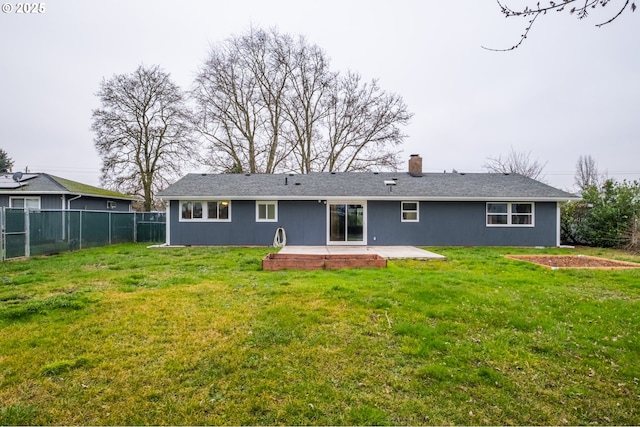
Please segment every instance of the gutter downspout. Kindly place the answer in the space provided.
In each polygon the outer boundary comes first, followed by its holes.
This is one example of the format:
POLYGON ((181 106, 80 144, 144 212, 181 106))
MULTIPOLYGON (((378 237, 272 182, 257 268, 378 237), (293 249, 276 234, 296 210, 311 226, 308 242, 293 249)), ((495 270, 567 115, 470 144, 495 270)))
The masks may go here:
POLYGON ((560 247, 561 245, 561 225, 562 203, 560 202, 556 202, 557 215, 556 232, 556 247, 560 247))
MULTIPOLYGON (((70 208, 71 202, 78 199, 82 197, 82 195, 79 195, 77 196, 67 200, 67 211, 68 211, 72 210, 70 208)), ((64 218, 68 215, 63 215, 63 221, 64 219, 64 218)), ((66 230, 66 225, 65 227, 63 230, 67 231, 66 230)), ((68 234, 70 237, 70 232, 68 234)), ((70 214, 71 213, 67 214, 70 215, 70 214)), ((64 234, 64 231, 63 232, 64 234)))
POLYGON ((72 198, 68 200, 67 201, 67 210, 70 210, 70 206, 71 202, 78 199, 82 197, 82 195, 78 195, 78 196, 72 198))

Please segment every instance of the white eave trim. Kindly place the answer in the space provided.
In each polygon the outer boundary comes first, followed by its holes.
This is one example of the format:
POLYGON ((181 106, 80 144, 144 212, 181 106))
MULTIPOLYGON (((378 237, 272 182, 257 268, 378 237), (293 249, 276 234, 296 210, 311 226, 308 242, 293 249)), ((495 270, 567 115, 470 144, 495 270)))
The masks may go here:
POLYGON ((258 200, 267 201, 290 200, 318 200, 347 201, 356 200, 379 201, 464 201, 486 202, 488 201, 511 202, 565 202, 583 200, 579 197, 504 197, 445 197, 423 196, 412 196, 394 195, 393 197, 383 196, 368 196, 364 195, 342 196, 329 196, 325 195, 311 196, 268 196, 264 195, 246 196, 220 195, 202 195, 198 196, 164 196, 159 198, 164 201, 178 200, 183 201, 210 200, 242 200, 253 201, 258 200))
POLYGON ((133 201, 143 200, 134 196, 126 196, 104 195, 89 193, 81 193, 65 191, 34 191, 14 190, 16 191, 4 192, 0 192, 0 194, 11 196, 30 195, 51 195, 92 197, 113 199, 133 201))

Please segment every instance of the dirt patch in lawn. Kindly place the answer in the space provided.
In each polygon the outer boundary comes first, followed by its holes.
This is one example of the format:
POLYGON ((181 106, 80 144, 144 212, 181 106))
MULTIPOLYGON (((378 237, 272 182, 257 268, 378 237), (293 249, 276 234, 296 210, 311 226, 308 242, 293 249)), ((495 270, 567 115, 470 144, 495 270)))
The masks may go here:
POLYGON ((602 269, 617 269, 640 268, 640 263, 626 262, 590 256, 580 255, 506 255, 507 258, 531 262, 545 267, 554 269, 563 268, 579 268, 602 269))

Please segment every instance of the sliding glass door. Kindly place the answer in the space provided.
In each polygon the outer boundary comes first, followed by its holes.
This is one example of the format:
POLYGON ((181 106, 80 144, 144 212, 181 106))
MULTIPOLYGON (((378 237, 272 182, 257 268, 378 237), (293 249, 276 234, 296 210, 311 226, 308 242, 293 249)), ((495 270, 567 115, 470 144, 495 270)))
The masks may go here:
POLYGON ((367 206, 363 203, 328 203, 329 212, 328 239, 329 244, 366 244, 365 237, 365 208, 367 206))

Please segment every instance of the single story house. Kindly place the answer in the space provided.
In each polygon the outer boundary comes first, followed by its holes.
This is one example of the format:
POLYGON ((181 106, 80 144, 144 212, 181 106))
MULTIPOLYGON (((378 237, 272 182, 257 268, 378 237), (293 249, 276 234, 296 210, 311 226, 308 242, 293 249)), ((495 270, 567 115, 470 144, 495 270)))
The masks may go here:
POLYGON ((128 211, 132 210, 132 203, 139 198, 88 185, 44 173, 25 173, 17 172, 0 174, 0 207, 52 210, 101 210, 128 211))
POLYGON ((551 246, 560 245, 560 207, 563 202, 579 199, 574 195, 521 175, 493 173, 422 173, 422 157, 411 155, 408 172, 365 172, 290 174, 188 174, 158 194, 167 203, 167 245, 271 245, 279 228, 284 229, 288 245, 412 245, 427 246, 460 245, 551 246))

